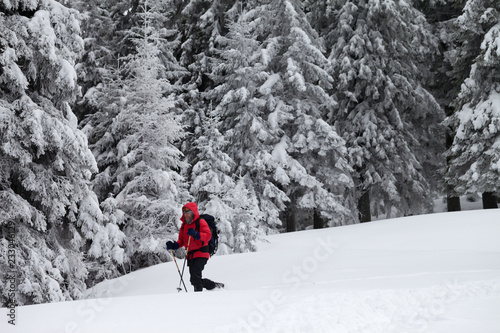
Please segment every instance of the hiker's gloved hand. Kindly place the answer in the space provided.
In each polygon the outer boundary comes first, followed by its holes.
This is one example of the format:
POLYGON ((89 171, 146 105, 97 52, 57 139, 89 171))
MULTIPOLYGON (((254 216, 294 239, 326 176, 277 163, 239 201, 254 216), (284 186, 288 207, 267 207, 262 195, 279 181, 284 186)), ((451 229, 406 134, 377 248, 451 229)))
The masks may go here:
POLYGON ((193 237, 194 239, 199 240, 200 238, 200 234, 197 232, 192 228, 190 230, 189 228, 187 234, 193 237))
POLYGON ((177 250, 179 248, 179 244, 176 242, 168 241, 166 244, 167 251, 168 250, 177 250))

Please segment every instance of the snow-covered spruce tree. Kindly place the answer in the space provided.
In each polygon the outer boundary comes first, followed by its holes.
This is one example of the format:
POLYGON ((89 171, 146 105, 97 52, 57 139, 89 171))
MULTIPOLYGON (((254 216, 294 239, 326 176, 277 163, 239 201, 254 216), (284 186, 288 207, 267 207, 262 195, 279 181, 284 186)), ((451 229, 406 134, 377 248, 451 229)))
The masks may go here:
POLYGON ((481 49, 481 44, 486 33, 495 23, 494 14, 493 9, 498 6, 497 1, 491 0, 480 1, 452 0, 447 0, 461 9, 459 16, 447 22, 440 32, 443 42, 447 48, 445 55, 445 63, 451 66, 447 73, 447 79, 454 84, 453 94, 450 99, 453 100, 458 96, 461 88, 461 84, 469 77, 472 65, 479 54, 481 49))
MULTIPOLYGON (((461 14, 465 0, 416 0, 413 5, 422 12, 431 26, 434 33, 438 38, 439 42, 439 53, 427 63, 431 73, 431 77, 427 81, 426 87, 432 94, 443 110, 446 116, 451 115, 454 111, 450 104, 452 100, 456 98, 458 94, 462 80, 458 80, 450 76, 452 69, 451 64, 446 60, 445 55, 451 48, 449 35, 455 34, 457 29, 453 24, 454 20, 461 14)), ((446 195, 447 211, 461 211, 460 197, 456 195, 450 186, 445 184, 443 180, 442 167, 434 172, 435 177, 426 177, 431 183, 432 187, 440 189, 439 191, 446 195)), ((451 146, 452 138, 452 132, 448 129, 443 127, 444 133, 445 150, 451 146)))
POLYGON ((136 36, 130 39, 136 46, 136 52, 122 59, 123 66, 120 74, 124 77, 97 88, 95 104, 101 110, 90 117, 85 128, 92 142, 91 147, 96 157, 99 168, 99 172, 93 183, 94 189, 103 202, 103 210, 107 217, 119 223, 126 236, 125 244, 126 258, 133 270, 166 260, 168 256, 164 246, 164 239, 175 234, 180 213, 179 208, 187 198, 187 187, 179 173, 184 166, 181 159, 182 154, 174 144, 183 137, 184 131, 176 116, 179 100, 177 86, 173 85, 183 72, 172 57, 167 38, 163 33, 170 33, 156 24, 168 14, 165 2, 148 0, 145 4, 141 27, 136 27, 129 33, 136 36), (108 122, 100 122, 107 113, 110 118, 108 122), (165 63, 165 59, 169 59, 172 63, 165 63))
MULTIPOLYGON (((283 201, 287 200, 286 195, 273 184, 262 162, 262 156, 269 156, 268 152, 271 148, 258 137, 269 136, 264 128, 257 128, 261 121, 261 108, 266 102, 255 95, 258 87, 266 81, 262 76, 263 66, 257 61, 260 56, 259 47, 256 37, 251 35, 247 19, 251 21, 253 18, 242 15, 239 22, 230 23, 230 31, 227 37, 219 37, 217 41, 221 58, 212 64, 214 70, 210 78, 215 82, 216 87, 205 94, 207 100, 212 100, 214 107, 212 115, 221 119, 220 132, 228 142, 226 152, 229 157, 235 164, 231 171, 236 178, 237 188, 232 192, 239 201, 239 205, 246 213, 242 215, 237 215, 237 228, 233 231, 236 236, 235 243, 245 244, 244 239, 249 230, 256 228, 266 233, 276 229, 281 225, 279 218, 280 211, 285 208, 283 201), (265 189, 266 193, 261 193, 265 189)), ((242 246, 237 252, 245 250, 248 246, 242 246)))
MULTIPOLYGON (((82 119, 86 116, 101 110, 97 105, 96 101, 101 101, 103 105, 107 104, 103 97, 98 95, 102 90, 102 85, 109 85, 110 80, 115 81, 120 75, 119 70, 122 65, 121 58, 135 52, 136 45, 131 41, 136 35, 136 27, 140 27, 142 23, 142 11, 147 0, 124 0, 120 1, 114 0, 66 0, 68 4, 81 12, 82 37, 84 38, 85 46, 81 61, 77 66, 78 79, 82 89, 83 98, 79 99, 74 109, 78 117, 82 119)), ((175 39, 177 32, 170 29, 172 19, 170 14, 156 16, 157 25, 161 32, 162 36, 171 40, 175 39)), ((174 69, 186 72, 183 68, 173 65, 175 61, 168 58, 173 56, 171 49, 177 43, 168 43, 169 50, 161 51, 160 56, 162 62, 171 74, 175 73, 174 69)), ((175 0, 165 0, 161 2, 165 8, 171 8, 175 0)), ((109 116, 104 118, 101 122, 108 120, 109 116)))
POLYGON ((306 19, 299 2, 291 1, 270 1, 253 8, 249 7, 230 28, 227 38, 220 38, 222 61, 216 69, 221 76, 214 80, 220 84, 212 92, 220 98, 216 109, 223 118, 222 131, 230 143, 229 154, 237 164, 236 174, 244 178, 249 193, 256 193, 264 224, 271 229, 281 226, 282 220, 286 221, 286 230, 295 230, 298 226, 297 220, 304 215, 316 216, 331 225, 353 222, 342 197, 350 187, 349 168, 346 161, 344 142, 322 118, 335 103, 324 90, 330 86, 332 80, 325 70, 327 62, 321 52, 321 44, 306 19))
MULTIPOLYGON (((224 152, 227 148, 227 142, 218 129, 220 122, 219 117, 213 116, 211 110, 207 110, 207 116, 202 119, 200 132, 194 141, 196 152, 197 160, 193 167, 191 175, 191 186, 190 191, 199 206, 200 211, 214 215, 218 220, 217 224, 219 232, 219 254, 225 254, 235 252, 243 252, 255 249, 254 239, 251 232, 245 232, 241 234, 233 234, 239 227, 239 221, 245 214, 245 193, 235 193, 236 183, 232 176, 232 171, 234 167, 234 161, 224 152)), ((247 231, 252 229, 248 226, 239 231, 247 231)), ((254 229, 254 233, 258 233, 258 229, 254 229)))
POLYGON ((287 162, 279 161, 287 165, 286 171, 292 181, 287 186, 287 193, 292 200, 288 208, 287 225, 288 229, 296 223, 295 219, 305 211, 315 218, 315 227, 349 224, 357 220, 352 215, 353 210, 351 189, 352 185, 344 140, 337 134, 336 129, 324 121, 336 102, 328 93, 332 86, 333 79, 326 71, 328 62, 324 55, 324 47, 316 32, 312 29, 303 11, 301 1, 272 1, 260 8, 268 15, 271 31, 262 46, 271 51, 268 69, 272 76, 279 75, 280 80, 271 79, 272 87, 265 85, 261 91, 267 88, 275 105, 284 105, 294 119, 283 127, 285 135, 275 150, 284 149, 288 155, 287 162))
POLYGON ((99 111, 88 101, 92 101, 92 95, 95 91, 94 87, 98 86, 112 75, 111 69, 115 63, 121 52, 122 43, 119 39, 122 37, 118 30, 121 20, 120 10, 113 6, 110 1, 96 0, 73 0, 65 2, 81 13, 80 19, 81 23, 82 36, 85 48, 79 62, 75 67, 82 93, 81 97, 77 99, 77 103, 73 108, 74 112, 81 121, 87 115, 99 111))
POLYGON ((191 74, 191 89, 196 89, 202 91, 213 85, 209 82, 207 74, 209 61, 215 38, 225 33, 226 15, 237 1, 235 0, 190 0, 188 1, 178 1, 174 3, 176 14, 172 18, 180 32, 179 39, 181 43, 176 55, 180 60, 180 64, 189 70, 191 74))
POLYGON ((469 76, 462 85, 460 93, 453 104, 457 111, 444 122, 454 130, 455 134, 452 146, 448 150, 447 155, 450 161, 447 167, 445 180, 459 195, 469 193, 483 193, 483 204, 485 208, 497 207, 496 196, 500 194, 500 67, 500 3, 493 1, 467 1, 463 15, 456 22, 463 28, 467 28, 470 33, 480 34, 483 30, 485 34, 480 45, 479 55, 474 59, 469 76))
POLYGON ((89 188, 90 177, 97 169, 95 160, 87 146, 87 138, 77 127, 77 120, 70 107, 79 92, 74 65, 83 48, 77 12, 66 8, 56 1, 47 0, 40 2, 25 1, 3 2, 0 6, 0 184, 0 301, 4 306, 8 303, 27 304, 69 300, 81 298, 86 287, 85 282, 89 272, 85 257, 101 262, 111 274, 115 264, 120 264, 123 258, 123 251, 119 246, 123 236, 115 224, 104 225, 102 213, 95 195, 89 188), (16 292, 15 299, 9 298, 6 276, 15 274, 16 292))
POLYGON ((172 9, 176 11, 170 22, 179 32, 178 40, 179 44, 174 53, 180 64, 190 72, 185 78, 187 92, 182 96, 186 104, 182 111, 182 123, 186 125, 186 130, 194 135, 188 135, 182 142, 181 150, 185 155, 189 167, 182 172, 188 177, 191 172, 191 167, 197 162, 196 149, 193 141, 203 131, 200 127, 205 117, 204 113, 211 103, 204 99, 204 91, 213 87, 213 83, 209 78, 211 57, 215 39, 226 31, 226 18, 236 0, 191 0, 187 1, 174 1, 172 9))
POLYGON ((421 83, 425 78, 426 71, 423 66, 436 48, 436 41, 421 13, 416 11, 407 0, 361 0, 355 1, 337 0, 331 2, 328 12, 332 13, 330 34, 326 36, 330 50, 331 72, 336 81, 335 91, 338 103, 330 121, 336 125, 347 144, 350 161, 353 169, 361 221, 370 221, 372 210, 375 214, 400 215, 416 214, 429 210, 431 205, 431 190, 425 177, 426 173, 423 167, 429 158, 437 159, 443 145, 439 128, 439 123, 443 116, 439 105, 421 83))

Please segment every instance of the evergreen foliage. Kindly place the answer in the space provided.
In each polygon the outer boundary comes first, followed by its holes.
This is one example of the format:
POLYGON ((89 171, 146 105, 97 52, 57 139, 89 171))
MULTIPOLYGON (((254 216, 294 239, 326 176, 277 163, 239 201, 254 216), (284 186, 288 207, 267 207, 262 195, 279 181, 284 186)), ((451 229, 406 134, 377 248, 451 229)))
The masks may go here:
POLYGON ((469 76, 462 85, 460 92, 454 103, 456 112, 445 121, 455 132, 454 141, 447 154, 450 159, 445 178, 446 182, 452 186, 457 194, 490 192, 498 195, 500 187, 499 177, 500 169, 500 80, 500 4, 495 1, 471 1, 467 2, 463 14, 457 19, 457 23, 471 40, 467 39, 456 52, 463 54, 463 58, 457 57, 455 64, 461 63, 463 67, 468 63, 473 54, 478 54, 473 60, 469 76), (478 49, 470 49, 471 44, 476 45, 478 49), (482 35, 480 45, 476 40, 482 35), (467 48, 468 52, 459 51, 467 48))
POLYGON ((126 34, 132 36, 131 41, 136 47, 136 52, 120 59, 123 65, 118 75, 104 85, 96 87, 95 107, 101 109, 87 120, 85 130, 93 143, 91 147, 97 159, 99 171, 93 183, 95 191, 103 202, 107 217, 120 225, 126 236, 125 245, 126 258, 132 270, 166 260, 167 254, 164 248, 164 239, 175 232, 179 216, 178 208, 188 197, 187 190, 179 171, 185 166, 181 160, 182 154, 174 144, 184 136, 183 129, 179 122, 176 109, 181 102, 179 98, 179 87, 173 84, 185 73, 172 56, 172 47, 168 42, 169 30, 157 28, 164 15, 169 15, 164 2, 149 0, 144 5, 143 12, 138 14, 142 19, 142 26, 135 27, 126 34))
POLYGON ((186 131, 194 135, 187 135, 182 142, 181 149, 185 155, 185 159, 188 163, 188 167, 182 173, 189 179, 192 171, 192 166, 198 161, 197 152, 194 141, 203 131, 201 127, 205 117, 205 112, 211 103, 204 99, 204 92, 212 88, 214 83, 209 79, 210 67, 214 46, 214 41, 226 30, 225 23, 231 7, 237 1, 233 0, 190 0, 188 1, 172 1, 173 13, 171 23, 179 32, 177 38, 178 46, 174 53, 180 65, 187 69, 189 75, 184 76, 185 92, 182 97, 185 103, 181 111, 182 122, 186 127, 186 131))
POLYGON ((91 268, 85 258, 106 262, 101 269, 104 274, 112 275, 114 265, 123 262, 123 251, 120 246, 124 236, 113 223, 106 225, 95 194, 89 189, 90 176, 97 171, 96 162, 87 145, 87 138, 77 127, 77 119, 69 106, 76 100, 79 90, 75 68, 75 63, 83 48, 77 12, 66 8, 55 1, 32 2, 27 0, 4 4, 0 16, 0 135, 2 144, 0 150, 0 299, 3 304, 10 302, 25 304, 69 300, 81 298, 86 287, 85 282, 91 268), (15 273, 19 284, 16 299, 7 299, 6 274, 13 270, 8 265, 7 255, 10 249, 15 253, 15 273), (14 226, 12 248, 7 238, 13 231, 8 225, 14 226))
POLYGON ((391 216, 429 212, 440 169, 444 170, 444 185, 454 195, 477 192, 500 195, 500 119, 500 3, 496 0, 107 0, 0 1, 0 302, 29 304, 82 298, 85 289, 98 281, 168 260, 164 240, 175 238, 179 227, 180 206, 195 199, 201 210, 219 218, 220 241, 219 254, 255 251, 263 235, 275 232, 343 225, 371 219, 371 214, 391 216), (15 256, 19 284, 16 300, 8 299, 6 280, 12 235, 16 241, 15 256), (446 133, 449 147, 444 156, 446 133))
MULTIPOLYGON (((228 142, 227 155, 236 163, 232 171, 239 180, 241 191, 250 197, 246 200, 242 197, 242 201, 247 201, 250 205, 247 209, 266 232, 282 224, 279 218, 279 211, 285 208, 283 201, 287 199, 285 194, 271 182, 267 164, 273 163, 270 153, 272 149, 270 144, 272 136, 263 124, 261 107, 267 102, 257 94, 257 89, 266 81, 262 73, 264 65, 258 62, 259 46, 255 36, 249 34, 247 20, 254 19, 243 14, 238 21, 230 25, 230 31, 227 36, 218 39, 220 60, 213 63, 214 73, 212 77, 216 86, 212 91, 207 92, 207 99, 213 99, 214 115, 220 117, 222 122, 220 130, 228 142), (258 185, 261 192, 255 192, 258 185), (261 193, 265 189, 266 193, 261 193)), ((271 171, 273 166, 268 166, 271 171)))
POLYGON ((262 5, 249 6, 229 28, 228 36, 218 39, 222 61, 215 65, 214 80, 216 87, 211 94, 216 96, 217 105, 215 109, 223 118, 222 131, 230 142, 229 153, 237 165, 235 173, 245 179, 249 193, 255 193, 265 224, 271 230, 281 225, 284 218, 288 231, 297 228, 294 218, 305 211, 316 212, 330 225, 349 223, 349 212, 341 196, 347 193, 351 185, 344 143, 333 128, 322 119, 335 102, 325 91, 331 86, 332 79, 326 72, 328 61, 323 55, 320 39, 307 21, 299 1, 271 1, 262 5))
MULTIPOLYGON (((354 176, 358 200, 370 194, 371 209, 377 214, 383 213, 389 216, 414 214, 428 210, 432 204, 429 183, 425 176, 424 163, 439 156, 441 146, 438 123, 443 117, 441 109, 433 97, 421 84, 426 77, 425 62, 434 52, 437 44, 423 16, 406 1, 354 1, 338 0, 331 3, 327 12, 332 13, 331 24, 328 36, 332 76, 337 78, 335 89, 338 105, 331 114, 330 121, 336 124, 346 143, 351 164, 355 171, 354 176)), ((370 212, 364 211, 361 218, 366 221, 370 212)))
POLYGON ((237 183, 232 174, 235 162, 225 152, 228 143, 219 131, 220 121, 219 117, 213 115, 209 110, 207 116, 203 118, 201 130, 194 143, 197 150, 197 161, 193 168, 190 192, 199 204, 200 211, 208 213, 216 217, 219 234, 219 254, 252 251, 256 249, 256 241, 260 239, 261 233, 249 213, 251 206, 247 204, 245 198, 249 195, 237 183))

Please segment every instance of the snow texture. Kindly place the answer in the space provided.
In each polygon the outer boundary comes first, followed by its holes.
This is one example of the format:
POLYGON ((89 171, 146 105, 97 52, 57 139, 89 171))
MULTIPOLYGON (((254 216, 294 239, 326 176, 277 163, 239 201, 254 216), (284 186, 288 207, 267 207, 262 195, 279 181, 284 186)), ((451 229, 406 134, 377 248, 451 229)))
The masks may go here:
POLYGON ((379 221, 371 223, 269 236, 266 243, 261 244, 258 252, 212 257, 204 272, 204 276, 226 283, 226 290, 198 293, 177 292, 179 277, 173 262, 158 265, 112 280, 106 281, 87 291, 87 300, 20 307, 18 324, 14 327, 6 323, 6 309, 0 309, 0 332, 18 332, 176 332, 331 332, 384 333, 397 332, 460 333, 471 332, 494 333, 500 331, 500 243, 497 238, 500 233, 500 209, 452 213, 443 213, 379 221))

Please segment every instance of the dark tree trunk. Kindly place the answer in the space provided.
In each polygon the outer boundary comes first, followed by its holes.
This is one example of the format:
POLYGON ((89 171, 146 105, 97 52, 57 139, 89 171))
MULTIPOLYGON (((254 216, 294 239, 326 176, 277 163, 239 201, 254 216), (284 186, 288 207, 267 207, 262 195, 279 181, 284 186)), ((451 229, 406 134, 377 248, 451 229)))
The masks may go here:
POLYGON ((448 212, 457 211, 461 211, 461 209, 460 198, 455 196, 448 196, 447 199, 447 210, 448 212))
POLYGON ((359 216, 360 222, 370 222, 371 220, 370 198, 370 191, 368 188, 361 196, 358 201, 358 206, 359 216))
MULTIPOLYGON (((447 187, 447 210, 448 212, 457 211, 461 211, 461 208, 460 199, 458 196, 454 196, 449 193, 453 193, 452 188, 448 186, 447 187)), ((453 141, 453 137, 450 131, 447 131, 446 136, 446 149, 449 149, 452 145, 453 141)), ((448 109, 447 107, 447 115, 452 114, 452 112, 449 107, 448 109)))
POLYGON ((484 192, 482 195, 483 210, 484 209, 498 208, 497 199, 496 195, 494 193, 490 192, 484 192))
POLYGON ((320 215, 321 214, 318 214, 317 210, 314 210, 313 217, 313 228, 316 229, 321 229, 325 227, 325 224, 323 220, 320 215))
POLYGON ((295 205, 296 203, 295 199, 292 195, 291 197, 291 201, 286 212, 286 232, 293 232, 297 230, 297 221, 295 205))

